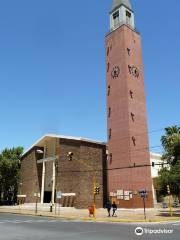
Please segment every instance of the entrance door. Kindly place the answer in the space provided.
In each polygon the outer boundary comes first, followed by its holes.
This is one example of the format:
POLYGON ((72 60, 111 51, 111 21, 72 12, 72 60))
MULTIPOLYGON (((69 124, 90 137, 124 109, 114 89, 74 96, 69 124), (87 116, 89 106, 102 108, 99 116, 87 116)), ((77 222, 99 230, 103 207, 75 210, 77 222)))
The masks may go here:
POLYGON ((52 198, 52 192, 46 191, 44 193, 44 203, 50 203, 52 198))

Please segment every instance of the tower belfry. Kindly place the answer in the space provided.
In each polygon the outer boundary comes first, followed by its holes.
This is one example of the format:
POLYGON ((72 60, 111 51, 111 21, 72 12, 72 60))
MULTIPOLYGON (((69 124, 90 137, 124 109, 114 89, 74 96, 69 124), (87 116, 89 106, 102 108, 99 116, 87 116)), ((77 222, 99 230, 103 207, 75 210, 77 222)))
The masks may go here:
POLYGON ((129 0, 113 0, 112 4, 112 8, 110 12, 110 27, 111 31, 114 30, 120 26, 120 25, 125 24, 129 25, 133 30, 135 28, 134 17, 134 12, 133 12, 131 4, 129 0))
POLYGON ((147 203, 147 207, 153 207, 152 186, 150 163, 150 158, 148 138, 146 104, 144 86, 144 77, 142 57, 141 40, 140 34, 135 30, 134 13, 130 0, 113 0, 110 12, 110 31, 106 37, 106 61, 107 67, 106 71, 107 85, 107 113, 108 136, 109 167, 108 178, 109 194, 121 207, 138 208, 142 208, 142 201, 137 191, 144 189, 148 194, 147 203))

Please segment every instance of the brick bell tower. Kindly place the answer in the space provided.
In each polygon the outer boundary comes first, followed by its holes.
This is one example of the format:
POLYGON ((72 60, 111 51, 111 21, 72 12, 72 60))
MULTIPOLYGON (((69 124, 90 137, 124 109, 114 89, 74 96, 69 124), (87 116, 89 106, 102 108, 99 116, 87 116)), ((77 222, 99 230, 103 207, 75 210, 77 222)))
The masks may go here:
POLYGON ((106 71, 107 77, 107 111, 108 133, 108 169, 108 182, 109 194, 112 200, 116 201, 120 207, 131 208, 143 208, 143 202, 138 191, 143 189, 147 191, 148 195, 146 200, 146 204, 149 208, 153 207, 152 181, 151 176, 149 145, 148 142, 146 106, 144 83, 144 78, 142 57, 141 40, 140 34, 135 30, 134 15, 131 4, 129 0, 113 0, 112 4, 112 8, 110 12, 110 31, 106 37, 106 61, 107 67, 106 71))

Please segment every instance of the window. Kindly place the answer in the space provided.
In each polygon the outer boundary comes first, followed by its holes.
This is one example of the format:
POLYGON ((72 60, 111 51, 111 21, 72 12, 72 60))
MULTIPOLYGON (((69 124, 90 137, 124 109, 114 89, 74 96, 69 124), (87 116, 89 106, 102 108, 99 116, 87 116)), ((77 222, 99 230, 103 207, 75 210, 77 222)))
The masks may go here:
POLYGON ((113 15, 113 19, 117 19, 118 18, 119 20, 119 11, 116 11, 113 15))
POLYGON ((130 56, 131 54, 131 49, 129 48, 127 48, 128 55, 130 56))
POLYGON ((131 25, 131 13, 128 11, 126 11, 126 23, 129 25, 131 25))
POLYGON ((119 23, 119 11, 116 11, 113 15, 114 28, 115 27, 117 27, 119 23))
POLYGON ((111 165, 112 161, 112 153, 110 153, 109 156, 109 162, 111 165))
POLYGON ((107 66, 107 72, 109 72, 110 64, 108 61, 107 66))
POLYGON ((131 13, 128 11, 126 11, 126 16, 129 18, 131 18, 131 13))
POLYGON ((108 112, 108 116, 110 119, 111 113, 111 107, 109 107, 108 112))
POLYGON ((108 87, 108 92, 107 94, 109 97, 110 93, 110 84, 108 87))
POLYGON ((133 145, 136 146, 136 140, 134 136, 132 138, 133 145))
POLYGON ((129 90, 131 91, 129 91, 131 99, 133 99, 133 91, 129 90))
POLYGON ((135 116, 131 111, 131 116, 133 123, 135 120, 135 116))
POLYGON ((107 57, 109 54, 110 48, 108 46, 107 51, 107 57))
POLYGON ((111 139, 112 131, 110 127, 109 132, 109 141, 111 139))
POLYGON ((129 73, 132 74, 132 67, 129 65, 128 64, 129 73))

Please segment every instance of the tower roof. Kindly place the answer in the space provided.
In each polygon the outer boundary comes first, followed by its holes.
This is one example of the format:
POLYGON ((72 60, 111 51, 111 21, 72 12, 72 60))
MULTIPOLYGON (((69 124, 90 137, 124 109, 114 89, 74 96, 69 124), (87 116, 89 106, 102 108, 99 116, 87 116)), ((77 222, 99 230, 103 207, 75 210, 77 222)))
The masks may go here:
POLYGON ((112 8, 110 12, 112 12, 122 5, 123 5, 132 11, 133 11, 132 8, 130 0, 112 0, 112 8))

